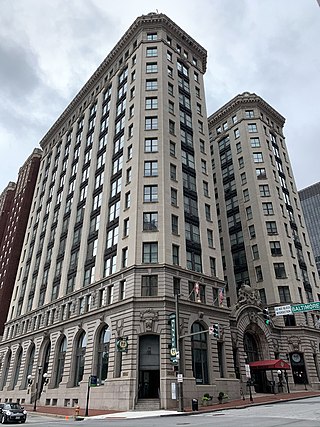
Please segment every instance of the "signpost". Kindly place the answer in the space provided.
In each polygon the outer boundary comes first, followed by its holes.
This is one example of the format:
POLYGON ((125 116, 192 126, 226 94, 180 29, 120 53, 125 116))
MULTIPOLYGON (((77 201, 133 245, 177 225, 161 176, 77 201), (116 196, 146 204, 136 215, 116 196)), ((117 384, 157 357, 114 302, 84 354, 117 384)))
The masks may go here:
POLYGON ((320 310, 320 301, 316 301, 318 302, 314 302, 305 304, 296 304, 291 306, 292 312, 293 313, 311 311, 316 310, 320 310))

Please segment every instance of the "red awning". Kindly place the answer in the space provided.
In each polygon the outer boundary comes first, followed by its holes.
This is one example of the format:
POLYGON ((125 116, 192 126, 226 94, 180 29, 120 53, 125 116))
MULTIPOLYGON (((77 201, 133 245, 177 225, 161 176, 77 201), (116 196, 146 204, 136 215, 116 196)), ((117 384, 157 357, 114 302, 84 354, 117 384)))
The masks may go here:
POLYGON ((273 360, 262 360, 253 362, 249 362, 249 365, 251 369, 256 370, 274 370, 283 369, 285 370, 290 369, 290 365, 288 363, 281 359, 277 359, 273 360))

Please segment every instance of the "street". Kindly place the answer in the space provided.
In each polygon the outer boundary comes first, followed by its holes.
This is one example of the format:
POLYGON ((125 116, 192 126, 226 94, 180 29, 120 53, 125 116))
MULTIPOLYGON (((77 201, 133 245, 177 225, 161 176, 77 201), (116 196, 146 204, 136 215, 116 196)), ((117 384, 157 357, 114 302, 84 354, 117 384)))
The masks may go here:
MULTIPOLYGON (((309 427, 319 427, 320 423, 320 398, 318 397, 274 404, 268 404, 260 406, 253 406, 248 408, 224 410, 215 412, 189 415, 181 414, 175 416, 163 417, 130 418, 126 419, 121 418, 121 413, 117 414, 118 417, 93 417, 77 422, 80 426, 89 427, 109 426, 113 427, 158 427, 164 424, 168 427, 189 426, 205 427, 210 426, 229 427, 233 425, 237 425, 237 427, 282 427, 286 426, 309 427)), ((75 422, 71 417, 67 420, 62 418, 44 416, 30 413, 28 417, 27 424, 30 426, 53 426, 66 427, 74 424, 75 422)))

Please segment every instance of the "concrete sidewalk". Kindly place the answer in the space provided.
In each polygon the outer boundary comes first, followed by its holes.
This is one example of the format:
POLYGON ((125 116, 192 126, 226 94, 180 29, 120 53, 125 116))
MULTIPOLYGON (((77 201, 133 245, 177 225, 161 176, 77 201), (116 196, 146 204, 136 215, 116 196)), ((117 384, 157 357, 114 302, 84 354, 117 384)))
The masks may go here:
MULTIPOLYGON (((175 410, 135 411, 128 411, 124 412, 108 410, 101 410, 89 409, 89 418, 102 419, 108 418, 117 419, 137 418, 158 417, 180 415, 188 415, 218 411, 230 409, 239 409, 251 406, 303 399, 313 397, 320 397, 320 391, 311 391, 305 390, 303 391, 294 391, 290 393, 270 394, 254 394, 252 403, 247 395, 244 399, 226 401, 222 404, 216 403, 212 403, 211 405, 203 406, 199 404, 199 411, 192 411, 191 406, 185 408, 184 412, 179 412, 175 410)), ((38 406, 36 413, 43 415, 61 417, 72 420, 74 419, 74 408, 65 408, 50 406, 38 406)), ((24 405, 27 410, 31 413, 33 413, 32 406, 24 405)), ((84 411, 83 408, 80 412, 80 417, 84 418, 84 411)))

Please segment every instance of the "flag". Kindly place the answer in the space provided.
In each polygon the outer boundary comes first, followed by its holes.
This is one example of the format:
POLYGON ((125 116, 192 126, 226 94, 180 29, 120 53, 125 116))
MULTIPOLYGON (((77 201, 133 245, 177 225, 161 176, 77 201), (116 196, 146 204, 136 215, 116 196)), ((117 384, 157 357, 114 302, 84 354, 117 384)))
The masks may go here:
POLYGON ((219 288, 219 306, 223 306, 224 296, 224 288, 219 288))
POLYGON ((199 296, 199 284, 197 281, 194 286, 194 291, 196 296, 199 296))

